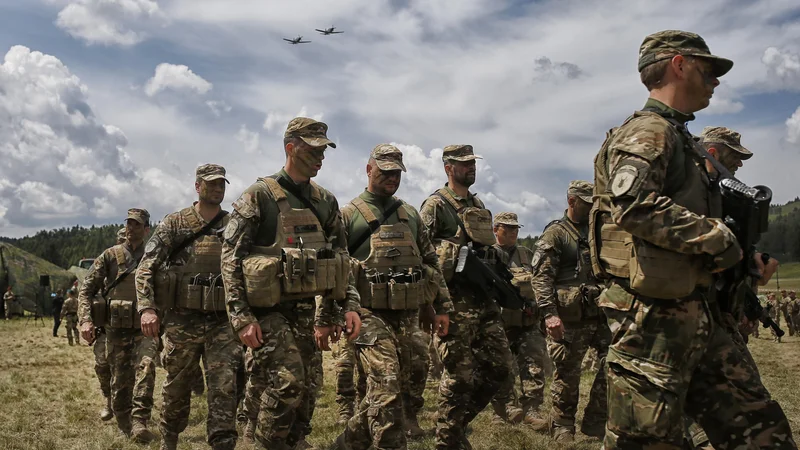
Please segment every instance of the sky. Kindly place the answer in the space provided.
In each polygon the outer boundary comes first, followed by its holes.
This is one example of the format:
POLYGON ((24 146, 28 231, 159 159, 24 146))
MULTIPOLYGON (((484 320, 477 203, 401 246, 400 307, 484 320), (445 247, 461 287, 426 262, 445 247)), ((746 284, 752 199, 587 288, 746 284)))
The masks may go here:
POLYGON ((397 195, 416 207, 446 181, 440 151, 448 144, 471 144, 482 157, 473 189, 493 212, 516 211, 525 227, 520 235, 536 235, 565 209, 567 185, 574 179, 592 180, 592 162, 607 132, 644 104, 647 94, 636 72, 639 45, 647 34, 666 29, 684 29, 702 35, 713 53, 734 60, 734 69, 722 79, 709 108, 698 113, 689 130, 698 135, 708 125, 725 125, 742 133, 742 143, 756 154, 737 174, 744 182, 771 186, 776 204, 800 196, 796 177, 800 161, 800 4, 795 0, 634 1, 520 0, 241 0, 225 2, 214 0, 0 0, 0 151, 0 236, 16 237, 58 227, 122 222, 129 207, 147 208, 155 221, 195 200, 194 170, 203 163, 225 165, 231 182, 223 205, 227 208, 249 184, 283 166, 282 134, 290 118, 300 115, 325 121, 337 149, 329 149, 317 182, 334 193, 342 206, 366 187, 365 167, 370 150, 380 143, 393 143, 403 150, 407 171, 397 195), (332 26, 345 33, 324 37, 313 30, 332 26), (300 35, 312 43, 293 46, 282 40, 300 35))

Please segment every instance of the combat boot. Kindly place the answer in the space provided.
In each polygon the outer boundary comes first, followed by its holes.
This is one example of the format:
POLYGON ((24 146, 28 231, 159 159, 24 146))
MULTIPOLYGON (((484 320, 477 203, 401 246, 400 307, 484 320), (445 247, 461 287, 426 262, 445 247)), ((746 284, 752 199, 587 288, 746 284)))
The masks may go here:
POLYGON ((352 405, 344 404, 340 404, 338 407, 338 418, 336 422, 337 425, 344 426, 346 425, 350 418, 352 418, 354 413, 352 405))
POLYGON ((553 432, 553 438, 556 442, 564 444, 568 444, 574 442, 574 432, 572 428, 568 427, 554 427, 553 432))
POLYGON ((584 420, 581 425, 580 432, 586 436, 602 438, 605 434, 605 422, 593 422, 584 420))
POLYGON ((100 417, 102 421, 108 421, 114 417, 113 408, 112 410, 111 404, 111 400, 110 398, 106 398, 106 406, 102 409, 100 413, 100 417))
POLYGON ((409 440, 417 440, 426 437, 429 433, 420 427, 416 414, 409 414, 406 418, 404 424, 404 430, 409 440))
POLYGON ((129 438, 131 437, 132 425, 130 416, 121 416, 117 415, 116 418, 117 422, 117 426, 120 431, 124 435, 129 438))
POLYGON ((255 445, 255 440, 254 436, 256 427, 256 422, 252 420, 248 420, 243 432, 243 443, 246 445, 255 445))
POLYGON ((549 418, 542 418, 539 414, 530 412, 524 417, 524 422, 529 425, 530 425, 533 430, 540 433, 547 432, 550 428, 550 422, 549 418))
POLYGON ((141 419, 135 419, 133 422, 131 432, 131 437, 133 441, 138 443, 145 444, 152 442, 156 437, 147 427, 146 421, 141 419))
POLYGON ((160 450, 177 450, 178 435, 171 433, 162 433, 162 439, 160 447, 160 450))
POLYGON ((293 450, 310 450, 314 448, 305 438, 303 438, 296 444, 293 450))

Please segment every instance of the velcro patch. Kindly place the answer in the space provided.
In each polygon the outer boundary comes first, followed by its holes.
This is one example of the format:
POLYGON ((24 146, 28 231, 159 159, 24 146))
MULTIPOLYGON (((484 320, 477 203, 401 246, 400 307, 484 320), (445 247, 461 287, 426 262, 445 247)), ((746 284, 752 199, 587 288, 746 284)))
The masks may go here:
POLYGON ((628 159, 621 161, 609 183, 608 189, 614 197, 618 197, 626 195, 630 195, 635 196, 638 192, 638 188, 641 184, 642 180, 648 169, 647 165, 642 162, 628 159))
POLYGON ((391 232, 383 231, 379 233, 379 238, 382 239, 403 239, 404 237, 404 232, 391 232))

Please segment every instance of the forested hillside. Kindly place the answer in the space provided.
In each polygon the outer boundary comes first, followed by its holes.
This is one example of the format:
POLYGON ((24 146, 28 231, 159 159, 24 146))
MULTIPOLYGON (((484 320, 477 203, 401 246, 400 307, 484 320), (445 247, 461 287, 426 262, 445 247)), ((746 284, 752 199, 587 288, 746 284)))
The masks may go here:
POLYGON ((0 237, 0 240, 11 244, 66 269, 75 264, 82 258, 94 258, 107 248, 115 243, 117 233, 123 224, 113 225, 93 226, 89 228, 78 226, 53 230, 42 230, 34 235, 21 238, 6 238, 0 237))

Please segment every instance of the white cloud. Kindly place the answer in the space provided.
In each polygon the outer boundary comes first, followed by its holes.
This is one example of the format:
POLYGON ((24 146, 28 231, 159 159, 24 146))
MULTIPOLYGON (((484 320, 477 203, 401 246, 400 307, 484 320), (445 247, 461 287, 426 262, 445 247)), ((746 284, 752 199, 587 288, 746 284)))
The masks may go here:
POLYGON ((247 129, 246 125, 241 125, 240 130, 236 133, 235 138, 238 142, 242 143, 245 153, 249 154, 253 154, 258 152, 259 148, 259 143, 260 137, 258 132, 252 132, 247 129))
POLYGON ((43 220, 60 219, 69 219, 86 212, 86 205, 82 199, 78 196, 69 194, 44 183, 37 181, 25 181, 16 188, 15 193, 20 202, 20 208, 22 212, 35 219, 43 220))
POLYGON ((786 120, 787 136, 786 138, 789 143, 794 144, 800 144, 800 106, 792 115, 791 117, 786 120))
POLYGON ((76 38, 82 39, 89 44, 132 46, 144 40, 146 36, 144 29, 164 19, 156 1, 148 0, 77 0, 71 2, 59 12, 56 22, 57 26, 76 38))
POLYGON ((224 113, 230 113, 233 108, 224 101, 220 101, 210 100, 205 102, 209 108, 216 117, 221 117, 224 113))
POLYGON ((296 114, 292 114, 279 111, 272 111, 268 112, 262 128, 269 132, 283 131, 290 120, 296 117, 308 117, 318 121, 322 121, 323 117, 322 113, 310 115, 308 114, 306 106, 302 106, 300 110, 296 114))
POLYGON ((765 50, 761 60, 767 67, 769 77, 773 86, 779 89, 800 90, 800 55, 787 50, 780 50, 774 47, 770 47, 765 50))
POLYGON ((205 94, 212 89, 213 85, 203 78, 193 72, 185 65, 176 65, 168 63, 162 63, 157 66, 153 77, 148 80, 144 88, 145 93, 151 97, 160 92, 165 90, 186 91, 193 91, 199 94, 205 94))

